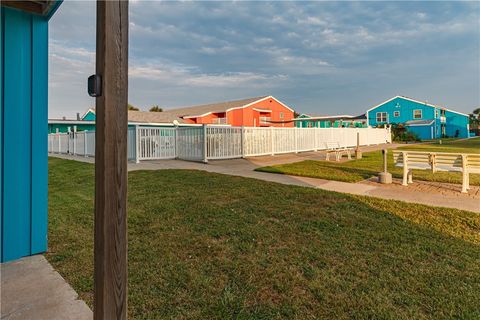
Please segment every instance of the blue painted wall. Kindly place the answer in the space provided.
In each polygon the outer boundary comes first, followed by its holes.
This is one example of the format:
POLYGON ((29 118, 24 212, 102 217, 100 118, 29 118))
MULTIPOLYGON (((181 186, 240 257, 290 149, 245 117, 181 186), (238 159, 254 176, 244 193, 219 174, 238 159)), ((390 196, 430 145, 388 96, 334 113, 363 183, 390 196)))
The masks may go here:
POLYGON ((48 173, 47 140, 46 136, 48 112, 48 23, 45 18, 28 14, 17 10, 1 7, 1 59, 2 67, 1 82, 2 96, 1 129, 1 198, 1 262, 9 261, 20 257, 43 252, 47 250, 47 227, 48 173))
POLYGON ((428 125, 424 126, 411 126, 407 127, 407 130, 416 134, 421 140, 425 140, 434 139, 434 130, 432 134, 432 129, 433 125, 428 125))
MULTIPOLYGON (((399 97, 396 98, 381 105, 367 112, 369 125, 373 127, 387 123, 392 124, 402 124, 411 120, 435 120, 433 125, 433 138, 442 138, 442 123, 445 127, 445 135, 451 137, 455 137, 458 129, 458 138, 464 138, 468 137, 468 116, 464 115, 444 109, 446 121, 442 122, 440 118, 443 109, 437 107, 433 107, 426 104, 413 101, 399 97), (387 112, 387 121, 377 122, 377 112, 387 112), (422 110, 422 115, 421 119, 414 119, 414 110, 422 110), (397 110, 398 114, 394 114, 397 110)), ((430 125, 423 128, 410 126, 408 129, 418 134, 421 139, 431 139, 430 125)))

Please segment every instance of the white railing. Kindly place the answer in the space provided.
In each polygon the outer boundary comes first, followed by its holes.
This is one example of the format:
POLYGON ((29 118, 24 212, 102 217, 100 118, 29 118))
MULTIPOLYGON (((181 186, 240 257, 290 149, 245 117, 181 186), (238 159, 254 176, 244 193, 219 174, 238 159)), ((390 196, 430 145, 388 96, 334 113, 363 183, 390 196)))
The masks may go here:
POLYGON ((223 117, 224 118, 213 118, 212 123, 215 124, 226 124, 227 122, 227 118, 223 117))
POLYGON ((137 148, 138 155, 137 160, 171 159, 176 158, 175 141, 175 128, 148 128, 136 127, 138 150, 137 148))
POLYGON ((206 139, 205 141, 206 126, 201 127, 180 127, 176 128, 176 143, 177 157, 180 159, 194 161, 200 161, 207 162, 206 153, 206 139))
MULTIPOLYGON (((354 147, 357 143, 357 135, 361 146, 387 143, 391 143, 391 134, 390 129, 376 128, 295 128, 273 127, 238 127, 203 125, 205 126, 166 128, 145 127, 139 126, 128 128, 128 160, 146 160, 171 159, 177 158, 186 160, 206 162, 210 159, 227 159, 265 155, 322 150, 327 148, 327 143, 338 143, 340 147, 354 147)), ((57 133, 48 135, 48 151, 52 153, 62 153, 86 156, 95 156, 95 132, 84 131, 73 133, 57 133)))
POLYGON ((260 115, 259 120, 260 124, 269 124, 271 120, 271 117, 261 116, 260 115))

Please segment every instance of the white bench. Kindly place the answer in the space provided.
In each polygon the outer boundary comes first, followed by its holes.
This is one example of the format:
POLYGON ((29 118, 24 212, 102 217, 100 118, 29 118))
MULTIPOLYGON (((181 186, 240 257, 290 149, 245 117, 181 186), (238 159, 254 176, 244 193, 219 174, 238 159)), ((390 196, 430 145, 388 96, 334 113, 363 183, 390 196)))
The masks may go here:
POLYGON ((439 152, 402 151, 398 150, 393 150, 394 163, 396 167, 403 167, 403 178, 402 185, 406 186, 413 181, 412 169, 425 170, 430 170, 433 172, 441 171, 454 172, 462 172, 462 193, 467 193, 470 188, 469 183, 469 173, 480 173, 480 154, 447 153, 439 152))
POLYGON ((351 154, 352 148, 345 147, 341 147, 339 143, 340 142, 326 142, 325 147, 326 145, 326 160, 329 161, 329 155, 334 152, 336 161, 340 161, 341 158, 343 154, 347 155, 348 159, 351 159, 351 154))

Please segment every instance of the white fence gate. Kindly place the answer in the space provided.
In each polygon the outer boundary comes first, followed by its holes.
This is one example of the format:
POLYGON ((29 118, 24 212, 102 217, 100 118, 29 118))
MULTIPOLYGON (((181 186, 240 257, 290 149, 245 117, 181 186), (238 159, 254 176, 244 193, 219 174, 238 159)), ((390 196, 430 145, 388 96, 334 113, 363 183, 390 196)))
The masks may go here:
MULTIPOLYGON (((357 143, 358 136, 360 146, 376 144, 391 143, 391 133, 389 128, 307 128, 246 127, 214 126, 205 126, 166 128, 135 126, 128 129, 128 159, 138 161, 143 160, 172 159, 177 158, 186 160, 206 162, 210 159, 229 159, 250 156, 270 155, 295 152, 314 151, 325 149, 328 142, 338 143, 342 147, 354 147, 357 143)), ((87 156, 95 156, 95 131, 48 134, 48 151, 52 153, 63 153, 87 156)))

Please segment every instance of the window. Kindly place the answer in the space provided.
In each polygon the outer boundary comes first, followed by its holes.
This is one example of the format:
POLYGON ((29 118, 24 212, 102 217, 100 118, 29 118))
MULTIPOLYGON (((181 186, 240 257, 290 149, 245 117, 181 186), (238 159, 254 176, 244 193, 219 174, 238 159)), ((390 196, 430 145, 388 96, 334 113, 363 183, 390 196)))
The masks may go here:
POLYGON ((420 109, 416 109, 418 110, 414 110, 413 113, 413 118, 416 119, 422 119, 422 110, 420 109))
POLYGON ((400 115, 400 111, 394 111, 394 117, 399 117, 400 115))
POLYGON ((377 112, 376 115, 376 122, 387 122, 387 112, 377 112))
POLYGON ((283 120, 284 115, 283 112, 280 112, 279 116, 281 120, 282 118, 283 120))
POLYGON ((435 109, 435 118, 438 118, 439 116, 439 114, 438 109, 435 109))

